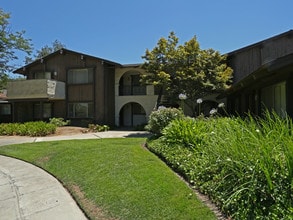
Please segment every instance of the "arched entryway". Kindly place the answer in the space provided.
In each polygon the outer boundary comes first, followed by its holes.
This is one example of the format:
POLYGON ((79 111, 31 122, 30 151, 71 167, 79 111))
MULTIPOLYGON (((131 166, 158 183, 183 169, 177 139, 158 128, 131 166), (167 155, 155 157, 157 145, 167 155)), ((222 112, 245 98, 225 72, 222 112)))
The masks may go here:
POLYGON ((134 127, 140 125, 146 124, 147 120, 146 119, 146 112, 144 108, 139 103, 131 102, 126 104, 121 108, 121 109, 119 113, 119 123, 120 127, 134 127))

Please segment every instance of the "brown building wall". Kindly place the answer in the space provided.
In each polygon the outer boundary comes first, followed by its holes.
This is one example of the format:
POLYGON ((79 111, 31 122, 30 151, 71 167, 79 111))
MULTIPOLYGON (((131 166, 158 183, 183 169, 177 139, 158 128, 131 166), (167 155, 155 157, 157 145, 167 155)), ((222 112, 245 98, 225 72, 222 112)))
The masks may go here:
POLYGON ((33 103, 31 102, 15 102, 17 103, 13 103, 12 106, 13 116, 14 114, 13 121, 16 122, 22 122, 33 121, 33 103))
POLYGON ((291 32, 289 33, 278 36, 272 38, 258 43, 239 50, 234 51, 229 54, 227 60, 230 67, 234 70, 233 75, 233 80, 235 84, 259 68, 267 63, 272 61, 276 59, 287 55, 293 52, 293 37, 291 32))
POLYGON ((92 84, 88 85, 72 85, 68 86, 67 92, 68 94, 68 102, 83 102, 94 101, 94 85, 92 84))
POLYGON ((57 101, 53 103, 53 113, 54 117, 67 119, 67 109, 66 102, 64 101, 57 101))
POLYGON ((109 65, 105 65, 104 71, 105 81, 108 83, 105 83, 104 92, 105 90, 105 105, 104 103, 105 108, 104 110, 105 114, 104 119, 107 123, 108 124, 114 126, 115 124, 115 71, 114 67, 109 65))
POLYGON ((104 99, 105 101, 104 92, 105 81, 104 74, 104 68, 103 64, 101 64, 96 66, 96 73, 94 78, 95 82, 94 92, 95 96, 95 101, 96 99, 95 106, 95 118, 98 124, 104 122, 105 106, 104 99))
POLYGON ((42 60, 38 60, 34 65, 29 65, 25 70, 25 75, 27 75, 27 79, 35 79, 35 72, 51 72, 51 78, 66 83, 66 100, 62 101, 49 101, 53 103, 53 117, 61 117, 67 119, 71 118, 67 118, 68 104, 70 102, 90 102, 94 103, 94 118, 90 119, 73 119, 76 123, 74 124, 78 124, 78 121, 87 121, 95 123, 112 125, 113 126, 115 122, 115 95, 114 80, 115 66, 100 59, 65 50, 61 53, 50 55, 42 60), (94 72, 93 83, 87 84, 69 85, 67 82, 67 74, 68 70, 78 68, 93 68, 94 72))

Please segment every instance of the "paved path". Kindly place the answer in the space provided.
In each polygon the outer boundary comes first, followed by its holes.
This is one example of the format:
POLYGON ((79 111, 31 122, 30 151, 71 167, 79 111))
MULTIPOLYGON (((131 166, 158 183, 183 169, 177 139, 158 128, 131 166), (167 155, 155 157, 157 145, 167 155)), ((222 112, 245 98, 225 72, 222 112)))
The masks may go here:
MULTIPOLYGON (((23 161, 3 156, 0 155, 0 219, 3 220, 82 220, 86 218, 71 196, 55 178, 43 170, 37 167, 23 161)), ((0 136, 0 146, 15 144, 47 141, 83 139, 97 139, 104 138, 127 137, 145 137, 149 135, 147 132, 125 131, 110 131, 106 132, 92 133, 64 136, 39 137, 35 138, 31 137, 14 137, 0 136)))
POLYGON ((12 144, 29 143, 45 141, 67 140, 87 139, 91 139, 112 138, 116 138, 137 137, 145 137, 149 136, 149 133, 144 131, 105 131, 107 132, 88 133, 84 133, 71 135, 61 136, 55 136, 37 137, 33 137, 13 136, 0 136, 0 146, 10 145, 12 144))
POLYGON ((28 163, 15 159, 3 156, 0 156, 0 220, 24 220, 28 219, 35 220, 52 220, 56 219, 65 220, 80 220, 87 219, 70 195, 55 178, 43 170, 28 163))

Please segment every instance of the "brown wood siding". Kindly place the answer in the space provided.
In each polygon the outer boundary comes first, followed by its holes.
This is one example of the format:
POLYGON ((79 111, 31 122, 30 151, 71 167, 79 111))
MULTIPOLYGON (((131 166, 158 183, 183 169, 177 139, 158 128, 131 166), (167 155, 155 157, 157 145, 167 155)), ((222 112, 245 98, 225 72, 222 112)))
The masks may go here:
POLYGON ((95 114, 94 116, 98 124, 99 123, 103 123, 104 125, 105 103, 105 94, 105 89, 104 91, 105 83, 104 72, 104 68, 103 64, 99 63, 96 66, 96 70, 94 80, 95 78, 95 114))
POLYGON ((81 102, 90 101, 94 101, 93 89, 93 85, 92 84, 90 85, 69 85, 68 88, 67 92, 68 94, 68 102, 81 102))
POLYGON ((105 65, 104 73, 105 75, 105 98, 106 96, 105 103, 105 123, 111 126, 114 126, 115 124, 115 71, 114 67, 109 65, 105 65))
POLYGON ((290 35, 284 36, 276 39, 270 40, 265 41, 261 44, 256 45, 256 46, 241 50, 231 54, 228 58, 228 62, 229 66, 231 66, 234 71, 233 76, 234 83, 238 82, 268 62, 287 55, 293 52, 293 37, 290 35))
POLYGON ((264 64, 273 60, 280 57, 293 53, 293 38, 290 36, 285 36, 281 38, 275 40, 269 41, 265 44, 263 46, 261 49, 261 56, 262 64, 264 64))
MULTIPOLYGON (((38 60, 31 65, 26 66, 24 73, 27 77, 27 79, 34 79, 34 74, 37 72, 51 72, 51 78, 66 83, 66 100, 58 102, 54 102, 53 109, 54 117, 58 117, 67 118, 67 111, 68 103, 73 102, 94 102, 94 115, 93 122, 104 124, 114 125, 115 121, 115 85, 114 87, 115 79, 115 65, 94 57, 81 54, 77 52, 70 52, 65 49, 62 54, 58 52, 45 57, 42 61, 38 60), (94 72, 94 82, 90 84, 67 84, 67 74, 69 69, 79 69, 81 68, 93 68, 94 72)), ((79 119, 76 119, 77 122, 79 119)))
POLYGON ((231 61, 230 59, 230 64, 234 71, 234 79, 233 77, 234 83, 235 83, 239 81, 252 72, 259 68, 261 64, 260 53, 260 48, 256 47, 258 48, 252 48, 248 50, 242 52, 232 57, 231 61))

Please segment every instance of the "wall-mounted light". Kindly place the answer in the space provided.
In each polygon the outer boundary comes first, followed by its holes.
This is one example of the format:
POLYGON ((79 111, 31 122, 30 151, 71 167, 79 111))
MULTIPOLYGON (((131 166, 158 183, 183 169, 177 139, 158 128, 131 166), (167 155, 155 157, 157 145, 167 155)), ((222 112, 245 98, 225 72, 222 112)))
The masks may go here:
POLYGON ((63 54, 63 49, 61 49, 60 52, 60 54, 63 54))
POLYGON ((83 54, 82 56, 81 54, 81 60, 85 59, 84 58, 83 54))
POLYGON ((56 78, 57 75, 57 71, 54 71, 53 73, 56 78))
POLYGON ((44 62, 43 58, 39 61, 42 63, 44 62))

